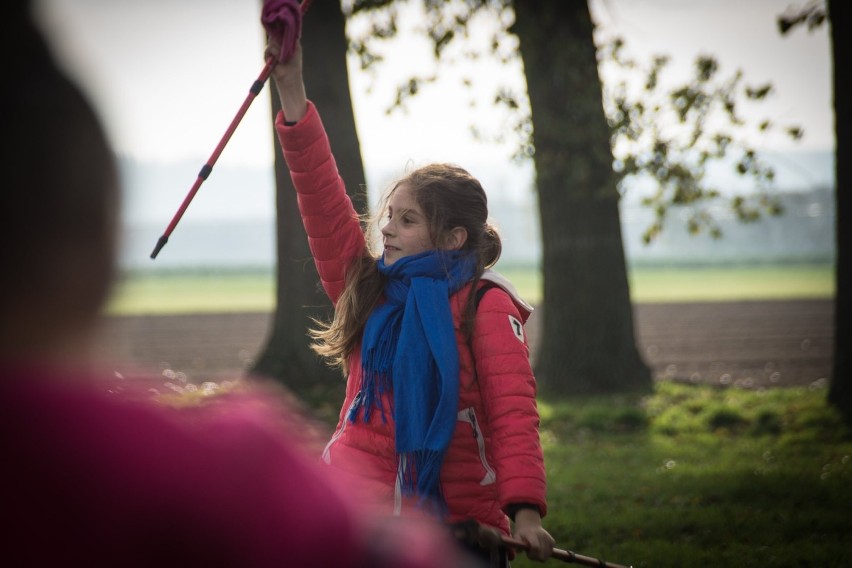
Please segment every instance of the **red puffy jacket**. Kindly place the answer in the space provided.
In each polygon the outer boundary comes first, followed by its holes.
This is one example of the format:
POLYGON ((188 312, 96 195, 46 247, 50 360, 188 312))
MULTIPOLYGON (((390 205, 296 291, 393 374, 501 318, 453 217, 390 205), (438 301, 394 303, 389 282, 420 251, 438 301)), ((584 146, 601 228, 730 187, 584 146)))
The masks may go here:
MULTIPOLYGON (((468 340, 461 330, 462 313, 472 286, 463 287, 450 298, 460 358, 460 391, 457 424, 441 470, 441 486, 450 512, 449 522, 473 519, 510 533, 506 512, 511 504, 527 503, 538 507, 543 517, 546 513, 546 478, 540 442, 535 380, 529 362, 529 352, 523 326, 532 308, 517 297, 508 281, 488 270, 482 279, 495 281, 499 286, 483 295, 477 311, 472 337, 468 340)), ((285 125, 281 114, 277 117, 276 128, 298 197, 298 202, 312 253, 325 291, 335 303, 343 289, 345 272, 352 261, 363 253, 366 243, 360 222, 339 175, 319 114, 310 101, 306 116, 295 125, 285 125)), ((346 395, 337 427, 322 456, 326 464, 359 475, 368 491, 397 515, 413 507, 402 501, 397 483, 398 459, 394 446, 394 425, 392 417, 373 412, 369 423, 349 421, 346 416, 361 388, 360 348, 355 348, 350 356, 346 395)), ((388 394, 384 395, 383 408, 393 408, 388 394)))

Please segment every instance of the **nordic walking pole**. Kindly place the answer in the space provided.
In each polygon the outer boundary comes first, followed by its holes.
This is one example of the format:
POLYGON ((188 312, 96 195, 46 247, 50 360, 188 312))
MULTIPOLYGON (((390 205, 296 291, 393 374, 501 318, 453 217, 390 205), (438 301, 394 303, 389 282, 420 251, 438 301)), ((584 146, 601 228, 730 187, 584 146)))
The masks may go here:
MULTIPOLYGON (((253 83, 247 96, 212 154, 200 171, 193 185, 166 229, 158 241, 150 256, 151 259, 155 259, 165 244, 203 182, 210 174, 215 163, 251 104, 262 89, 276 62, 276 58, 270 56, 258 77, 253 83)), ((268 32, 280 37, 283 48, 282 56, 286 56, 287 52, 292 53, 293 44, 300 34, 301 18, 309 7, 311 0, 303 0, 300 5, 297 0, 265 0, 262 16, 262 21, 268 32)))
MULTIPOLYGON (((581 555, 571 551, 554 548, 551 554, 551 558, 555 558, 563 561, 567 563, 575 563, 587 566, 602 568, 633 568, 610 562, 597 558, 581 555)), ((526 542, 505 536, 501 536, 501 543, 505 546, 520 550, 525 550, 530 547, 526 542)))
POLYGON ((203 182, 210 174, 215 163, 254 99, 261 90, 272 70, 275 60, 271 57, 266 63, 260 74, 253 84, 248 95, 217 146, 205 164, 201 169, 193 185, 165 231, 159 239, 149 258, 154 259, 167 242, 172 232, 181 218, 203 182))

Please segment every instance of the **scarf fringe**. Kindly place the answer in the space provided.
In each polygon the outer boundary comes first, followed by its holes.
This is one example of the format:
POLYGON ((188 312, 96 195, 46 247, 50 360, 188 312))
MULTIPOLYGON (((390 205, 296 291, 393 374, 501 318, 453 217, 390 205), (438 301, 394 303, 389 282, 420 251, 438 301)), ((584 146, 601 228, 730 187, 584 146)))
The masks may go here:
POLYGON ((440 479, 440 473, 443 461, 444 452, 436 450, 420 450, 400 455, 398 476, 399 476, 402 495, 406 497, 416 496, 419 498, 417 504, 419 508, 442 516, 446 511, 446 504, 441 490, 440 479))
POLYGON ((350 413, 349 420, 353 423, 357 421, 358 408, 363 407, 363 419, 364 423, 369 423, 373 409, 377 409, 380 411, 383 423, 387 424, 387 415, 384 407, 382 394, 390 390, 390 381, 387 373, 363 370, 363 378, 362 395, 355 406, 350 413))
MULTIPOLYGON (((381 413, 383 423, 387 423, 387 417, 383 402, 383 395, 391 390, 391 384, 390 371, 396 347, 393 330, 398 327, 402 317, 398 315, 392 318, 387 330, 380 337, 375 346, 369 349, 366 359, 367 363, 362 367, 362 384, 361 389, 362 397, 357 406, 363 406, 363 419, 365 423, 369 422, 373 409, 378 409, 381 413)), ((357 408, 355 408, 350 418, 353 423, 356 419, 357 408)))

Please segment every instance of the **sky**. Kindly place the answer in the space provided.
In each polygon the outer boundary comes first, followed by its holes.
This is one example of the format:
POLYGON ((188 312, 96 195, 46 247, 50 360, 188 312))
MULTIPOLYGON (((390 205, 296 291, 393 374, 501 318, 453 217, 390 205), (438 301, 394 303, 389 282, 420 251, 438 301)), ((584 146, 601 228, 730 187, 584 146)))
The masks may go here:
MULTIPOLYGON (((39 0, 39 12, 56 51, 97 102, 117 151, 143 160, 166 161, 209 157, 262 68, 263 35, 259 23, 260 1, 249 0, 39 0)), ((791 4, 786 0, 592 0, 593 13, 604 34, 621 34, 634 54, 668 53, 673 56, 672 68, 686 72, 697 53, 716 53, 726 74, 740 67, 754 83, 772 81, 777 90, 763 108, 777 121, 801 124, 807 134, 798 149, 832 149, 833 145, 829 38, 826 26, 812 34, 802 29, 785 38, 778 34, 774 18, 791 4)), ((430 61, 424 45, 404 39, 387 54, 388 60, 369 94, 366 90, 372 80, 352 66, 353 98, 365 162, 441 159, 448 157, 460 163, 495 155, 494 148, 474 142, 468 133, 471 112, 452 78, 423 92, 406 110, 388 116, 383 112, 392 95, 391 85, 408 69, 428 68, 430 61)), ((252 104, 219 160, 223 163, 261 166, 273 163, 269 115, 269 88, 265 88, 252 104)), ((501 73, 502 79, 523 86, 520 69, 502 70, 482 64, 482 89, 488 88, 488 78, 501 73)), ((777 149, 791 146, 781 139, 770 144, 777 149)))

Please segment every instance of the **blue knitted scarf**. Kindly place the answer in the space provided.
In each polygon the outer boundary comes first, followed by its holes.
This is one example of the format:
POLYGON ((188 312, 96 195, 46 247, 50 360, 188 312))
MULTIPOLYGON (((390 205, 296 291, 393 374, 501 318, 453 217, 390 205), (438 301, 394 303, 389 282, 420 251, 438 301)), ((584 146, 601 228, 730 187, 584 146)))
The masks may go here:
POLYGON ((401 258, 388 267, 381 258, 377 268, 387 279, 384 292, 385 301, 374 309, 365 325, 362 347, 362 395, 349 415, 351 421, 356 421, 359 407, 363 407, 363 420, 367 422, 373 409, 378 407, 385 419, 380 395, 392 387, 395 425, 395 442, 400 464, 398 473, 403 495, 416 496, 425 507, 443 509, 444 504, 439 485, 440 469, 457 421, 459 361, 449 297, 474 276, 476 259, 468 253, 434 250, 401 258))

